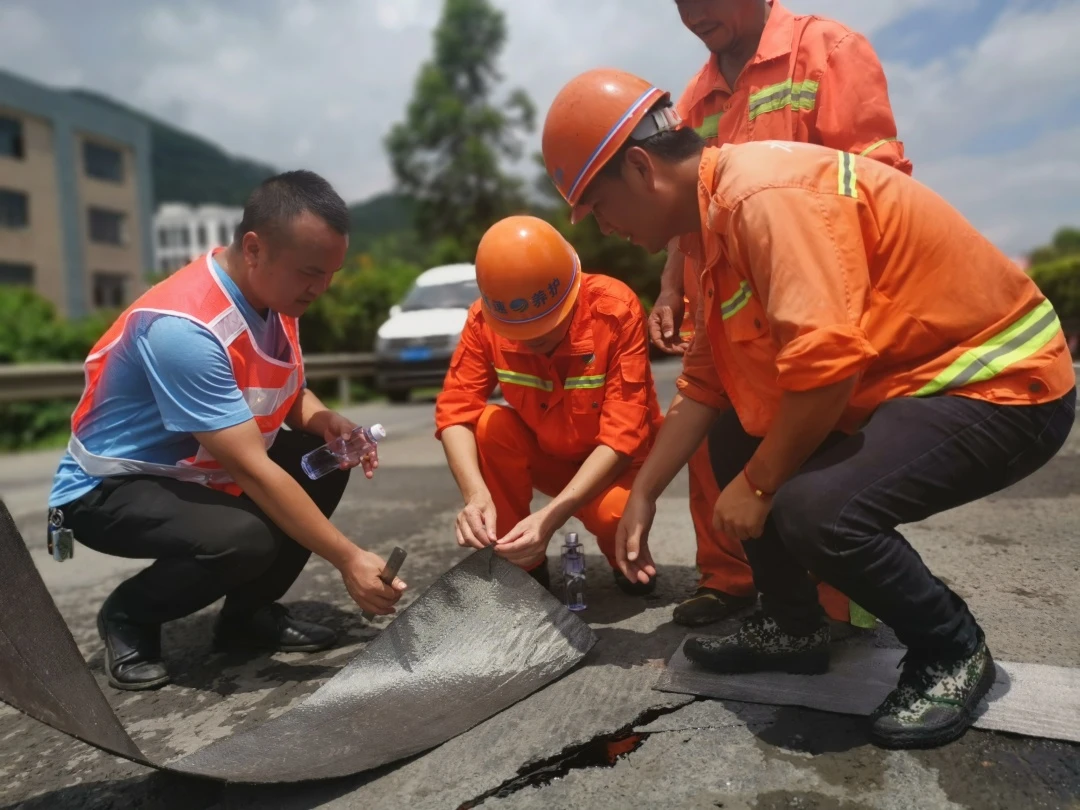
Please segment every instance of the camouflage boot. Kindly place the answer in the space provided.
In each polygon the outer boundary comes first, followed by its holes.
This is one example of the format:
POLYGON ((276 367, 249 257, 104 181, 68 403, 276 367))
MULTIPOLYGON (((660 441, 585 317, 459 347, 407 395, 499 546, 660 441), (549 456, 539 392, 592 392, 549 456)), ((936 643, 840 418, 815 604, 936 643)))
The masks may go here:
POLYGON ((928 748, 943 745, 960 737, 972 723, 977 705, 993 686, 996 676, 994 661, 980 633, 979 647, 970 655, 949 658, 917 656, 909 652, 902 661, 903 670, 897 687, 871 715, 871 738, 877 745, 888 748, 928 748))
POLYGON ((684 650, 689 659, 715 672, 726 673, 773 671, 808 674, 820 674, 828 671, 830 635, 828 625, 822 620, 819 626, 808 634, 796 635, 785 632, 770 616, 760 612, 747 619, 735 634, 724 637, 698 637, 687 640, 684 650))

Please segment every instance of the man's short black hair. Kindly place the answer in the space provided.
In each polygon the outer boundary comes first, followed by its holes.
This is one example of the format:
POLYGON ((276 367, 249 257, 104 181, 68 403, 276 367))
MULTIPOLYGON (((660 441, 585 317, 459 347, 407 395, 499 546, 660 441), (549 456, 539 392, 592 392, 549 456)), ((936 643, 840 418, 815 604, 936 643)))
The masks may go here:
POLYGON ((290 222, 305 212, 310 212, 320 218, 337 233, 347 236, 350 224, 348 208, 344 201, 327 181, 316 173, 306 170, 296 170, 279 174, 265 180, 251 193, 244 207, 243 217, 234 234, 234 240, 239 241, 246 232, 253 231, 264 237, 275 237, 284 232, 290 222))
MULTIPOLYGON (((705 146, 705 142, 697 132, 688 126, 683 126, 677 129, 665 130, 638 141, 628 139, 602 168, 599 174, 609 176, 619 175, 626 152, 633 147, 638 147, 666 162, 676 163, 699 155, 705 146)), ((670 105, 670 101, 664 100, 649 108, 651 112, 670 105)))

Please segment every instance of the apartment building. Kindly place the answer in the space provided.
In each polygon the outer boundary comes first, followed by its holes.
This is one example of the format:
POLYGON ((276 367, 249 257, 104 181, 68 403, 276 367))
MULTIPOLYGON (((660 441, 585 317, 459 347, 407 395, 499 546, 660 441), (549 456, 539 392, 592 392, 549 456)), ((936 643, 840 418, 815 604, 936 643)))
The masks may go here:
POLYGON ((145 121, 102 101, 43 86, 0 70, 0 284, 29 285, 55 304, 62 314, 78 318, 96 309, 122 307, 146 288, 145 278, 152 268, 150 133, 145 121))
POLYGON ((153 233, 154 237, 154 269, 160 273, 170 273, 186 265, 196 257, 216 247, 227 246, 232 242, 234 231, 242 220, 244 208, 213 205, 192 206, 182 203, 163 203, 154 215, 153 233))

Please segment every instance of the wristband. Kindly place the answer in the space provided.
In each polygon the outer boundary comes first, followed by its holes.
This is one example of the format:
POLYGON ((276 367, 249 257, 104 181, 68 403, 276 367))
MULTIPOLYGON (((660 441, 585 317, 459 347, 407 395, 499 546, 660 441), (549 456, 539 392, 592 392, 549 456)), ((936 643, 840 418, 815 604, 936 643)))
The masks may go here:
POLYGON ((748 464, 743 469, 743 475, 756 497, 763 500, 767 499, 772 497, 774 493, 765 491, 754 483, 747 472, 748 464))

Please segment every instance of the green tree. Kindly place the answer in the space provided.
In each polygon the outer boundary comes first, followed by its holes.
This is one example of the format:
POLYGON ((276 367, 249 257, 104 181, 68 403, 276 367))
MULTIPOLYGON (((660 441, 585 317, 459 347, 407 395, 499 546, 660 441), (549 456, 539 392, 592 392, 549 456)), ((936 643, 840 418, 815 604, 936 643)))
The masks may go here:
POLYGON ((494 91, 501 78, 495 63, 507 37, 504 15, 485 0, 445 0, 442 16, 434 34, 434 57, 422 66, 404 121, 395 125, 385 141, 399 191, 415 201, 414 222, 419 238, 434 248, 439 262, 471 260, 483 232, 494 222, 525 207, 522 180, 503 171, 503 160, 519 160, 523 153, 522 134, 533 131, 535 115, 533 104, 523 90, 514 90, 504 102, 495 102, 494 91))
MULTIPOLYGON (((71 321, 60 319, 51 303, 29 288, 0 286, 0 364, 70 361, 82 361, 93 345, 109 326, 117 313, 101 312, 84 319, 71 321)), ((67 439, 70 417, 76 403, 65 399, 36 402, 0 404, 0 451, 26 449, 43 444, 56 445, 67 439)))
POLYGON ((420 267, 400 261, 389 260, 377 262, 367 254, 352 258, 337 275, 326 293, 315 301, 301 319, 300 325, 301 337, 305 354, 371 352, 374 344, 377 329, 385 319, 389 308, 401 298, 420 272, 420 267))
POLYGON ((537 154, 533 158, 541 170, 534 186, 540 201, 534 209, 535 214, 542 217, 555 226, 577 251, 584 271, 602 273, 620 279, 635 291, 648 309, 659 294, 661 273, 666 259, 666 253, 651 255, 641 248, 624 239, 614 236, 605 236, 591 216, 576 225, 571 225, 569 217, 570 209, 543 169, 542 155, 537 154))
POLYGON ((1032 265, 1039 265, 1069 256, 1080 256, 1080 229, 1066 227, 1060 229, 1056 232, 1050 245, 1037 248, 1029 257, 1032 265))

